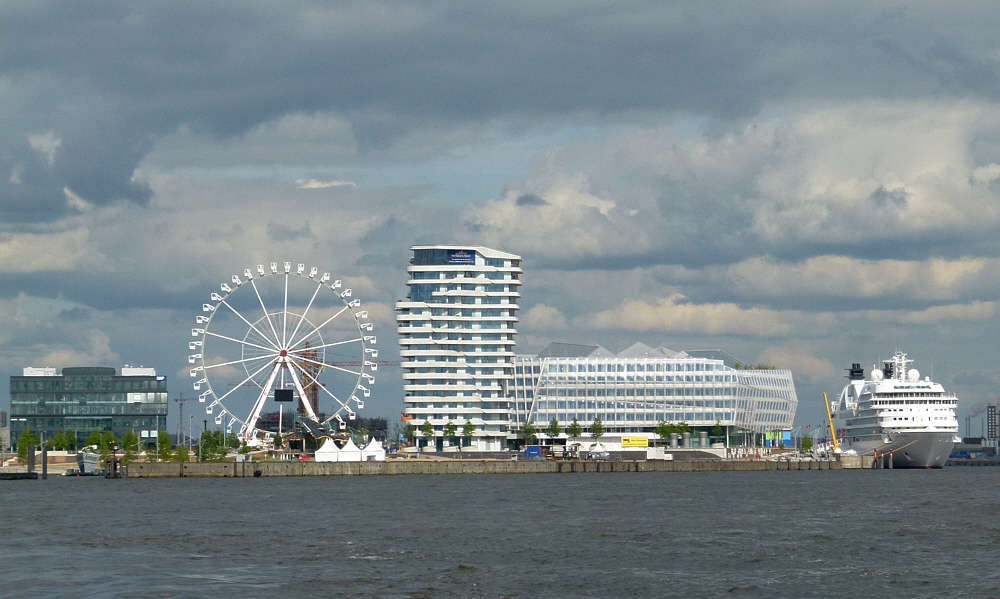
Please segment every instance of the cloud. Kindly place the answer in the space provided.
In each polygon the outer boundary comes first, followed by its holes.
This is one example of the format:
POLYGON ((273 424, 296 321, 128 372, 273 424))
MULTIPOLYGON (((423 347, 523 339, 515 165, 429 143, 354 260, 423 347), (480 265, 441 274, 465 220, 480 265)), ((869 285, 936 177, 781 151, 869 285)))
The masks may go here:
POLYGON ((341 187, 345 186, 357 188, 357 184, 349 181, 318 181, 314 179, 306 180, 300 179, 295 182, 300 189, 320 189, 334 187, 341 187))
POLYGON ((563 330, 569 327, 566 317, 556 308, 542 304, 536 304, 526 311, 522 318, 522 325, 525 330, 534 331, 563 330))
MULTIPOLYGON (((677 294, 654 302, 638 300, 627 300, 616 308, 582 316, 574 320, 574 326, 581 326, 597 329, 620 329, 634 331, 652 331, 670 333, 692 333, 716 335, 750 335, 762 337, 778 337, 792 333, 794 328, 807 319, 817 318, 795 311, 776 311, 758 307, 744 308, 732 303, 710 304, 699 304, 687 303, 684 296, 677 294)), ((830 319, 826 317, 816 319, 819 326, 830 323, 830 319)))
POLYGON ((88 337, 89 346, 85 349, 79 350, 68 348, 53 350, 41 359, 37 365, 41 366, 61 368, 74 366, 117 365, 120 360, 118 354, 112 351, 110 345, 111 339, 107 334, 99 330, 91 330, 88 337))
POLYGON ((923 261, 905 260, 871 260, 831 255, 811 257, 798 263, 779 262, 763 257, 751 258, 726 267, 721 279, 728 281, 736 292, 746 297, 769 298, 871 298, 904 297, 911 301, 930 301, 953 300, 983 291, 991 294, 995 291, 997 276, 1000 272, 1000 261, 994 258, 968 257, 954 260, 932 259, 923 261))
POLYGON ((797 380, 803 378, 811 382, 819 382, 829 380, 837 375, 838 370, 828 359, 816 357, 811 347, 800 343, 786 346, 772 346, 765 349, 760 353, 757 359, 758 363, 773 366, 777 368, 791 370, 797 380))
POLYGON ((31 148, 45 155, 50 166, 54 164, 57 150, 62 145, 62 140, 58 137, 51 130, 43 134, 33 134, 27 136, 28 141, 31 148))
POLYGON ((54 233, 24 233, 0 235, 0 274, 48 272, 65 272, 87 267, 100 267, 105 264, 107 259, 91 242, 89 229, 83 227, 78 227, 67 231, 54 233))

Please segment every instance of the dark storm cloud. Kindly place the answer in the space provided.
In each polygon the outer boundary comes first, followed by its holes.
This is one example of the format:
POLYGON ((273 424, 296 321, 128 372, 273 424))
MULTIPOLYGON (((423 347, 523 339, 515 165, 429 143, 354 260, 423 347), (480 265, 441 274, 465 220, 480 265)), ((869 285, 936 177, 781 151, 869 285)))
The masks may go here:
POLYGON ((997 30, 989 25, 990 6, 938 9, 886 3, 777 4, 751 12, 745 4, 568 2, 529 5, 427 2, 325 4, 321 3, 54 3, 5 3, 0 24, 0 69, 7 101, 0 112, 5 150, 0 156, 0 211, 5 220, 49 220, 65 211, 64 187, 93 204, 149 201, 149 187, 132 174, 157 137, 182 125, 221 136, 242 133, 259 124, 296 111, 326 110, 350 122, 362 150, 372 151, 412 129, 443 128, 488 119, 535 122, 540 119, 673 112, 726 118, 748 116, 778 98, 960 94, 996 99, 998 86, 995 65, 988 49, 996 46, 997 30), (51 164, 25 144, 26 136, 51 131, 62 141, 51 164))

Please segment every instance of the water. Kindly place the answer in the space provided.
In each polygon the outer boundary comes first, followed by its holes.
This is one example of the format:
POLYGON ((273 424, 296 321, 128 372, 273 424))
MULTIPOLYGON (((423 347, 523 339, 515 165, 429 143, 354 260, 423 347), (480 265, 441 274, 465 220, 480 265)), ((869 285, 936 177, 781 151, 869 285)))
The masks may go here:
POLYGON ((0 596, 5 597, 546 597, 900 597, 995 596, 1000 585, 993 558, 1000 545, 1000 529, 996 509, 1000 495, 1000 468, 955 468, 938 471, 888 471, 368 477, 134 480, 66 479, 0 482, 0 596))

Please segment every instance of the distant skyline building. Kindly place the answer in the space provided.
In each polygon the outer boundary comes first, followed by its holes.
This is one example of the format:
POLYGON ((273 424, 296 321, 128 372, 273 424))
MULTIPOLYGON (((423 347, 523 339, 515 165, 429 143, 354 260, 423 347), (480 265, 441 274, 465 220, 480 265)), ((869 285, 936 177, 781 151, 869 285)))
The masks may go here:
POLYGON ((444 436, 444 429, 450 421, 460 433, 468 420, 474 428, 471 448, 486 451, 497 451, 506 448, 510 427, 509 384, 512 378, 521 268, 521 256, 475 245, 418 245, 412 247, 413 255, 408 268, 408 297, 395 303, 404 383, 404 419, 417 428, 418 439, 424 440, 419 429, 428 421, 433 427, 435 449, 443 449, 449 442, 444 436))
POLYGON ((6 410, 0 410, 0 451, 7 451, 10 447, 10 432, 8 414, 6 410))
POLYGON ((23 376, 10 376, 10 418, 11 442, 14 446, 26 427, 46 439, 52 438, 57 432, 74 429, 81 441, 94 430, 110 431, 120 439, 126 430, 132 430, 142 443, 155 443, 157 431, 166 429, 167 405, 167 380, 152 368, 123 366, 120 376, 112 367, 66 367, 58 374, 56 368, 23 368, 23 376))
POLYGON ((638 343, 616 354, 600 346, 552 343, 536 356, 515 356, 515 374, 512 389, 512 427, 520 430, 528 421, 539 431, 543 431, 554 418, 564 430, 575 418, 585 429, 599 417, 607 434, 652 433, 659 422, 686 423, 697 429, 710 429, 719 424, 728 431, 767 433, 791 428, 797 406, 797 398, 791 372, 787 370, 743 369, 731 356, 718 350, 673 351, 662 347, 654 348, 638 343))

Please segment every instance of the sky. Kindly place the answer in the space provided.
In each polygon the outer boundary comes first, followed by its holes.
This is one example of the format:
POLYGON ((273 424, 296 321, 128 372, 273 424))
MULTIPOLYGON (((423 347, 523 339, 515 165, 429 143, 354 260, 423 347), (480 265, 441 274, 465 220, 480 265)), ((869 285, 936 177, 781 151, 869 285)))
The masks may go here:
MULTIPOLYGON (((797 427, 822 422, 822 392, 839 393, 851 362, 869 366, 902 348, 921 370, 960 395, 959 419, 979 435, 985 404, 1000 394, 997 360, 1000 270, 1000 19, 993 3, 864 2, 548 2, 544 3, 366 2, 57 3, 33 0, 0 5, 0 407, 9 403, 8 381, 26 366, 146 365, 169 377, 171 396, 190 392, 187 339, 201 304, 236 272, 270 261, 302 262, 345 280, 375 318, 383 360, 398 356, 392 303, 404 296, 409 247, 416 243, 473 243, 520 254, 524 271, 517 351, 533 353, 552 341, 601 344, 616 350, 637 341, 673 349, 721 349, 743 360, 792 370, 799 398, 797 427)), ((363 415, 396 418, 402 406, 400 370, 383 369, 363 415)))

